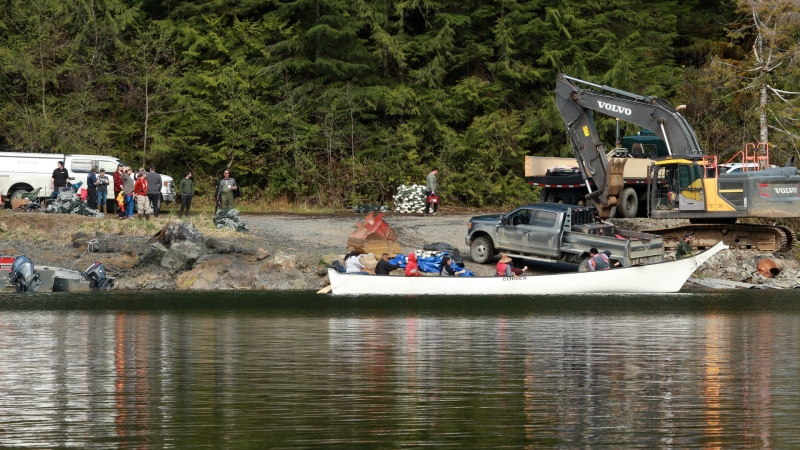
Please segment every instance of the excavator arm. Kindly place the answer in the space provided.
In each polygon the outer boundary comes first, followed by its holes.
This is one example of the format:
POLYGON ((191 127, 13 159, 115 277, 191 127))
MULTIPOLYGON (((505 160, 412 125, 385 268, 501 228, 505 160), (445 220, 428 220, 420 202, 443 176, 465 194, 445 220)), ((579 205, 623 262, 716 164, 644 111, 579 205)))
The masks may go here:
POLYGON ((567 129, 567 133, 585 182, 590 193, 589 197, 593 198, 604 216, 603 209, 609 209, 616 205, 616 199, 622 187, 622 172, 625 160, 609 162, 606 156, 606 149, 599 137, 591 113, 595 111, 650 129, 665 141, 669 153, 679 155, 694 154, 701 155, 702 151, 695 133, 680 113, 668 102, 660 98, 642 96, 607 86, 599 85, 561 74, 558 78, 556 88, 556 103, 567 129), (593 192, 589 187, 588 178, 593 178, 597 190, 593 192))

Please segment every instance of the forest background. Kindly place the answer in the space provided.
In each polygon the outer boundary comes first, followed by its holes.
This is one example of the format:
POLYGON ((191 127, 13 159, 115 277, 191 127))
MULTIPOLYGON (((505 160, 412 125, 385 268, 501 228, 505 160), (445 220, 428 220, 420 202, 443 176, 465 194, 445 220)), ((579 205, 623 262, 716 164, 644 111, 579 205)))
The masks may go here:
MULTIPOLYGON (((796 93, 800 88, 800 5, 797 0, 285 0, 3 0, 0 4, 0 149, 114 155, 135 166, 151 164, 177 178, 192 170, 200 192, 209 195, 223 168, 231 168, 248 200, 337 208, 347 204, 389 202, 398 185, 420 183, 434 166, 440 169, 440 193, 445 203, 467 206, 510 205, 536 200, 538 193, 524 182, 524 155, 572 156, 554 100, 555 82, 559 73, 688 106, 684 113, 706 152, 727 159, 749 142, 770 141, 773 163, 780 164, 798 154, 800 109, 796 93)), ((595 119, 606 143, 613 146, 615 120, 599 115, 595 119)), ((623 123, 624 134, 639 130, 623 123)))

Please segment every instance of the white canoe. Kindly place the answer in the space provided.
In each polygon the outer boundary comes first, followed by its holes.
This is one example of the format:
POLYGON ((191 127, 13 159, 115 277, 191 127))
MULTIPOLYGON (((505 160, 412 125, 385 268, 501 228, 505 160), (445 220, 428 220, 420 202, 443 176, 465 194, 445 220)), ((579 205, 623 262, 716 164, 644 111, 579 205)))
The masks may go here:
POLYGON ((654 264, 591 272, 581 272, 513 277, 453 277, 423 276, 419 277, 385 276, 340 273, 331 268, 328 269, 332 295, 533 295, 619 293, 669 293, 678 292, 693 273, 706 261, 719 251, 728 248, 724 243, 718 243, 714 247, 688 258, 654 264))

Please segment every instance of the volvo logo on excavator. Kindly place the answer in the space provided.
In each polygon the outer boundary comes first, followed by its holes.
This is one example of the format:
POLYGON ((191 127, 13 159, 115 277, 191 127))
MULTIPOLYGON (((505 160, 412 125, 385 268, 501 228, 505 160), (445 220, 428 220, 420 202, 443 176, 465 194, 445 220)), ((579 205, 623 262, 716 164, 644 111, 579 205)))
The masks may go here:
POLYGON ((598 100, 598 104, 600 108, 613 112, 621 113, 630 116, 632 113, 631 109, 617 105, 601 101, 598 100))
POLYGON ((798 192, 798 188, 794 187, 795 188, 774 188, 777 194, 797 194, 798 192))

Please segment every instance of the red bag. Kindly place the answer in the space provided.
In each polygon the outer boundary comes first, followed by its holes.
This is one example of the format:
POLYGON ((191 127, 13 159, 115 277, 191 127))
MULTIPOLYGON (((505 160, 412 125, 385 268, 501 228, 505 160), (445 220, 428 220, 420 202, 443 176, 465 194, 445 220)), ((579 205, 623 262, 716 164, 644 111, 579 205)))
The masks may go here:
POLYGON ((432 193, 427 196, 427 202, 432 204, 440 202, 439 201, 439 199, 437 195, 432 193))

